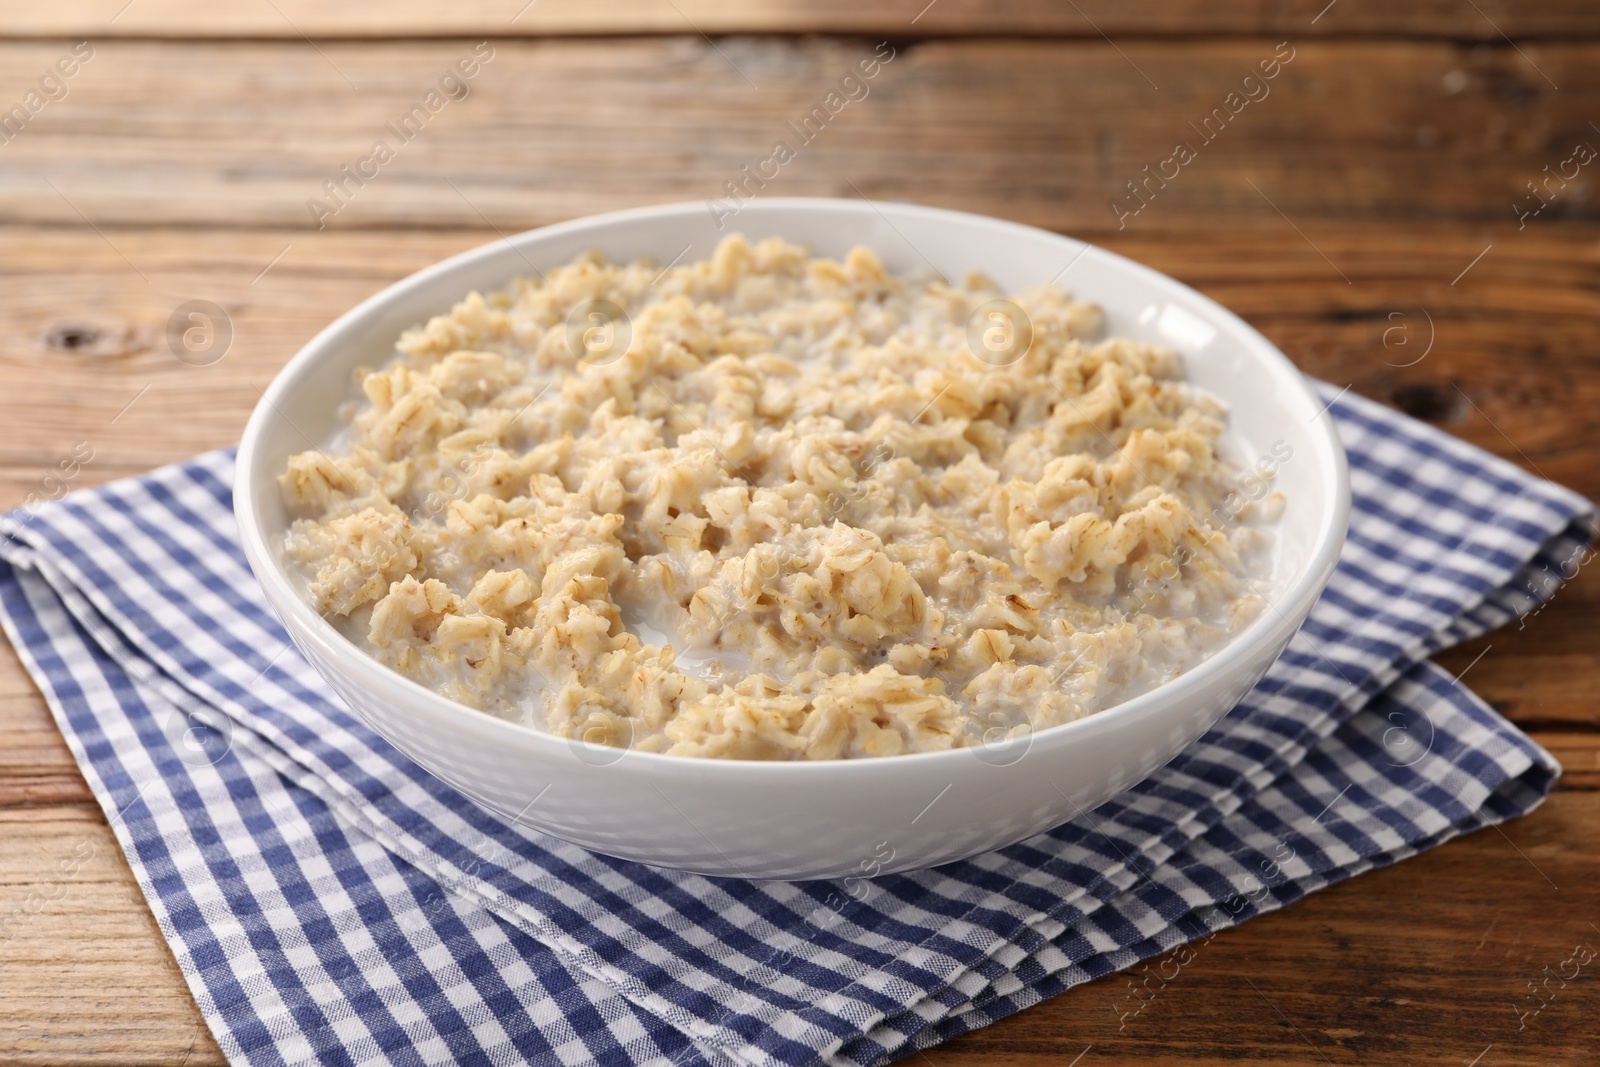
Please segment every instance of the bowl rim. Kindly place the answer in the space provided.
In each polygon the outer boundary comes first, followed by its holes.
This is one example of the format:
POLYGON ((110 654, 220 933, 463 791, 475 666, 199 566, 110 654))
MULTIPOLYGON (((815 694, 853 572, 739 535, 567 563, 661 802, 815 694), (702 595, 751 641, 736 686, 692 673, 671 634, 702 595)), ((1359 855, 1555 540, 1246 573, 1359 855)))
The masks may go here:
MULTIPOLYGON (((982 224, 999 232, 1047 236, 1079 254, 1091 249, 1152 290, 1202 304, 1212 319, 1278 380, 1321 412, 1310 421, 1319 464, 1327 467, 1320 505, 1328 520, 1317 532, 1293 581, 1266 597, 1267 609, 1212 655, 1172 680, 1104 710, 1030 734, 1029 746, 1059 746, 1103 732, 1112 732, 1162 708, 1184 689, 1199 689, 1249 665, 1263 650, 1292 638, 1329 579, 1344 545, 1350 512, 1349 463, 1330 416, 1306 378, 1276 346, 1236 314, 1205 295, 1160 271, 1091 243, 1037 227, 979 214, 907 203, 838 198, 763 197, 744 208, 876 215, 893 224, 891 216, 982 224)), ((570 756, 573 741, 460 704, 385 666, 349 640, 308 603, 270 547, 255 505, 253 476, 264 437, 296 391, 339 336, 380 307, 509 247, 520 254, 524 244, 618 223, 641 222, 706 210, 704 202, 686 201, 590 215, 501 237, 454 255, 397 280, 340 315, 305 344, 273 378, 250 415, 237 452, 232 501, 243 550, 254 575, 291 636, 314 642, 328 657, 347 661, 357 683, 369 691, 387 691, 405 715, 423 714, 485 741, 503 740, 532 756, 570 756)), ((615 760, 595 768, 609 772, 688 774, 697 779, 741 779, 758 769, 760 775, 881 774, 885 764, 906 770, 971 760, 965 748, 875 758, 777 761, 671 755, 628 748, 615 760)))

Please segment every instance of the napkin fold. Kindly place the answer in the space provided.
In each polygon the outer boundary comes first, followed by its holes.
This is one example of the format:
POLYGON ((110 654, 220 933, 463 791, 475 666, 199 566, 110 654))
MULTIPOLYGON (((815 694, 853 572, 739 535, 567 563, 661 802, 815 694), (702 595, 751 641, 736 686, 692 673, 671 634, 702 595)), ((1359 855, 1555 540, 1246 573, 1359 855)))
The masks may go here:
MULTIPOLYGON (((1427 658, 1534 610, 1553 594, 1595 538, 1595 508, 1581 497, 1397 413, 1323 387, 1351 460, 1354 506, 1349 539, 1334 578, 1299 634, 1259 685, 1205 736, 1141 784, 1051 832, 988 855, 927 871, 843 883, 713 880, 598 856, 490 814, 413 764, 348 711, 290 644, 244 563, 231 513, 232 453, 219 452, 0 518, 0 620, 54 713, 223 1052, 233 1064, 498 1063, 788 1065, 881 1063, 987 1024, 1070 987, 1177 948, 1354 875, 1534 809, 1560 774, 1554 759, 1427 658)), ((1132 997, 1113 1006, 1126 1024, 1144 1003, 1132 997)))

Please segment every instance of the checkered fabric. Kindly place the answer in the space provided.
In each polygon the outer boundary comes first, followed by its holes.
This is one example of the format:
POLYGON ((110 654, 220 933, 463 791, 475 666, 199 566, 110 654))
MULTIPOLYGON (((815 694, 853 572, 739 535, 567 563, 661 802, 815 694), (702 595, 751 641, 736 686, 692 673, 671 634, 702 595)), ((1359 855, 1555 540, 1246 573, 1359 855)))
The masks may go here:
POLYGON ((755 883, 678 874, 589 853, 489 814, 412 764, 348 711, 292 647, 262 598, 238 547, 230 505, 232 455, 220 452, 3 518, 0 614, 112 825, 136 877, 219 1044, 232 1064, 877 1064, 988 1024, 1044 998, 1292 902, 1306 893, 1533 809, 1549 792, 1559 765, 1427 657, 1537 609, 1584 558, 1595 528, 1588 501, 1384 408, 1329 389, 1330 409, 1351 455, 1355 507, 1348 545, 1331 584, 1300 633, 1258 687, 1208 734, 1139 786, 1054 831, 988 855, 920 873, 875 878, 853 896, 832 883, 755 883))

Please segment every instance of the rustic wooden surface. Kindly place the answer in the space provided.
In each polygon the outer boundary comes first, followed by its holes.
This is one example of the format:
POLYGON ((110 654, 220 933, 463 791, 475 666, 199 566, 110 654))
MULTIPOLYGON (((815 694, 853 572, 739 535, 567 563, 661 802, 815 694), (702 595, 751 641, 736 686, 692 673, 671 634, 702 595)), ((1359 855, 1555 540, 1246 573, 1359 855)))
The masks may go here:
POLYGON ((496 36, 779 33, 886 34, 898 37, 1032 35, 1099 37, 1102 33, 1128 35, 1302 34, 1331 36, 1357 34, 1428 35, 1470 40, 1556 38, 1600 29, 1600 11, 1585 0, 1548 0, 1536 5, 1448 0, 1414 0, 1402 5, 1386 0, 1277 0, 1271 2, 1221 4, 1205 0, 931 0, 743 0, 617 0, 601 5, 588 0, 458 0, 447 5, 420 0, 351 0, 333 5, 320 0, 247 0, 229 5, 197 0, 58 0, 46 5, 23 0, 0 0, 0 24, 10 36, 109 36, 299 38, 452 37, 478 33, 496 36))
MULTIPOLYGON (((770 194, 899 197, 1011 217, 1090 238, 1185 280, 1243 314, 1309 372, 1406 410, 1593 497, 1600 497, 1600 211, 1594 162, 1519 228, 1513 204, 1532 205, 1526 186, 1600 134, 1600 9, 1582 0, 1535 4, 1353 1, 1235 5, 940 1, 714 4, 700 0, 440 4, 202 3, 186 0, 63 0, 47 5, 0 0, 0 111, 10 108, 76 40, 92 40, 95 55, 0 155, 0 506, 21 502, 80 441, 95 451, 74 484, 89 485, 234 442, 259 389, 306 338, 360 298, 433 260, 526 227, 610 208, 714 196, 879 41, 892 40, 896 58, 769 187, 770 194), (481 38, 497 49, 463 101, 450 104, 319 232, 305 204, 481 38), (1157 164, 1282 39, 1296 50, 1284 72, 1122 229, 1107 204, 1147 164, 1157 164), (201 369, 173 360, 161 337, 167 315, 185 299, 211 299, 227 310, 236 336, 226 359, 201 369)), ((1120 1025, 1125 978, 1090 984, 927 1054, 938 1065, 1196 1063, 1592 1064, 1600 1003, 1586 972, 1520 1025, 1515 1006, 1581 942, 1600 947, 1600 609, 1600 581, 1592 564, 1536 618, 1442 657, 1477 691, 1556 754, 1568 770, 1556 795, 1533 816, 1337 887, 1213 939, 1139 1015, 1120 1025)), ((0 942, 0 1063, 201 1065, 221 1061, 103 820, 33 685, 8 651, 0 654, 0 916, 20 915, 0 942)))

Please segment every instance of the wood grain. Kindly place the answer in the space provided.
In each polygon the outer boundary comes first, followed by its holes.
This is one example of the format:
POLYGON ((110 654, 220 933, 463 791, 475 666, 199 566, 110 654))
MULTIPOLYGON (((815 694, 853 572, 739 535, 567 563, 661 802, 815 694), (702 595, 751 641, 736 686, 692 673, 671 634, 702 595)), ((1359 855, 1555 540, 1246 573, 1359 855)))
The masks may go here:
MULTIPOLYGON (((758 195, 870 196, 951 206, 981 203, 1011 218, 1072 233, 1152 233, 1192 224, 1303 228, 1315 241, 1328 224, 1438 220, 1517 230, 1516 204, 1537 205, 1526 185, 1560 169, 1580 142, 1600 148, 1600 42, 1549 42, 1512 49, 1381 41, 1294 42, 1291 62, 1206 140, 1203 123, 1277 47, 1272 41, 1136 41, 1114 49, 1103 41, 937 41, 904 45, 806 144, 791 131, 877 46, 833 39, 708 41, 685 37, 647 40, 499 42, 460 102, 447 104, 404 144, 389 131, 472 46, 462 41, 388 44, 104 41, 69 83, 67 97, 47 106, 0 151, 0 223, 122 227, 274 227, 305 233, 356 228, 525 228, 565 218, 650 203, 722 199, 745 166, 758 167, 781 139, 798 153, 758 195), (362 186, 346 181, 346 204, 332 216, 313 214, 309 200, 337 207, 323 186, 371 156, 380 140, 395 156, 362 186), (1112 212, 1112 198, 1138 206, 1127 185, 1162 167, 1182 141, 1198 154, 1169 181, 1145 186, 1148 203, 1136 216, 1112 212)), ((0 43, 0 104, 16 99, 64 52, 61 42, 0 43)), ((1520 232, 1565 220, 1600 220, 1594 162, 1574 176, 1520 232)), ((1442 279, 1446 284, 1483 245, 1478 244, 1442 279)))
POLYGON ((447 5, 421 0, 352 0, 334 5, 316 0, 255 0, 221 5, 193 0, 56 0, 49 4, 7 0, 0 2, 0 22, 9 36, 83 37, 132 36, 174 37, 329 38, 648 34, 870 34, 895 37, 1015 35, 1085 37, 1124 35, 1394 34, 1502 42, 1503 38, 1564 37, 1600 31, 1600 12, 1583 0, 1546 0, 1536 5, 1485 2, 1476 6, 1445 0, 1416 0, 1402 5, 1375 0, 1291 0, 1253 4, 1220 4, 1193 0, 1085 0, 1069 5, 1048 0, 749 0, 622 0, 603 4, 574 0, 461 0, 447 5))
MULTIPOLYGON (((1341 1, 1310 27, 1320 4, 996 4, 941 0, 905 31, 890 24, 924 6, 817 3, 587 5, 541 0, 503 31, 488 24, 522 5, 385 5, 385 37, 455 37, 351 44, 322 38, 371 35, 371 7, 274 1, 318 46, 271 24, 273 5, 141 0, 108 26, 118 4, 0 2, 1 27, 0 54, 0 113, 81 35, 94 37, 96 55, 0 155, 0 507, 59 491, 48 472, 80 442, 95 452, 72 487, 95 484, 232 443, 270 376, 323 325, 363 297, 423 265, 515 230, 609 208, 712 196, 885 36, 897 57, 762 194, 904 197, 1073 231, 1182 279, 1240 312, 1309 372, 1418 415, 1515 462, 1600 498, 1600 225, 1591 166, 1519 229, 1512 199, 1583 138, 1600 143, 1600 47, 1593 4, 1479 5, 1523 50, 1491 42, 1471 4, 1341 1), (476 42, 469 35, 651 33, 658 39, 500 41, 466 101, 450 104, 319 232, 304 204, 476 42), (1252 104, 1121 229, 1106 204, 1282 38, 1184 40, 1198 27, 1215 34, 1284 34, 1298 51, 1265 100, 1252 104), (235 333, 227 357, 207 368, 183 365, 165 347, 163 327, 176 305, 197 298, 221 305, 235 333), (781 40, 718 35, 816 30, 856 36, 781 40), (1385 33, 1431 39, 1315 39, 1385 33), (715 46, 681 24, 685 15, 717 39, 715 46), (118 39, 257 36, 241 41, 118 39), (1120 40, 1085 33, 1083 15, 1120 40)), ((1090 984, 927 1054, 939 1065, 1103 1064, 1323 1063, 1560 1064, 1593 1062, 1596 993, 1575 981, 1520 1031, 1511 1004, 1580 940, 1600 946, 1595 854, 1600 842, 1600 580, 1592 563, 1536 617, 1441 657, 1441 662, 1563 760, 1567 777, 1539 813, 1343 885, 1218 937, 1137 1017, 1119 1029, 1126 977, 1090 984)), ((214 1064, 222 1061, 39 694, 6 651, 0 677, 0 1064, 214 1064)))

